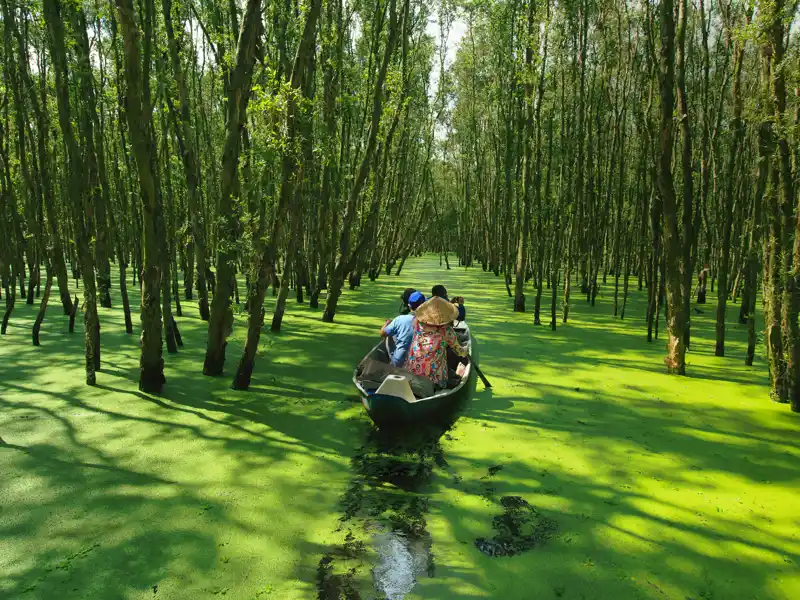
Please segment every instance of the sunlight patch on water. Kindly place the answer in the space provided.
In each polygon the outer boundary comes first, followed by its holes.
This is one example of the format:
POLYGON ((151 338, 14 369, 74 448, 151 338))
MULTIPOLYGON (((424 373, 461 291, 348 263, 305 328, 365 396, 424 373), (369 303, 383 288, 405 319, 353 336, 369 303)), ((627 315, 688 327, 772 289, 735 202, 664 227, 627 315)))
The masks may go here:
POLYGON ((379 557, 379 562, 373 569, 373 576, 376 589, 383 593, 387 600, 403 600, 412 590, 418 578, 429 572, 431 561, 429 550, 430 542, 423 539, 414 540, 400 532, 383 530, 375 534, 373 538, 373 546, 379 557))

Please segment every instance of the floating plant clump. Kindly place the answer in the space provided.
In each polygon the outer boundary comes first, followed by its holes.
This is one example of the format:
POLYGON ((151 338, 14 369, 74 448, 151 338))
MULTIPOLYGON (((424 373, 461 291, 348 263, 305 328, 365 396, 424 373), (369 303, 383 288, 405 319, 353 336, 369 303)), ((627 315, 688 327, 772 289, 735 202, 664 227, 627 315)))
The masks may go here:
POLYGON ((493 518, 492 525, 496 533, 491 539, 479 538, 475 541, 476 547, 485 554, 492 557, 513 556, 531 549, 546 542, 553 534, 557 527, 556 522, 552 519, 542 515, 524 499, 518 496, 504 496, 500 501, 504 513, 493 518))

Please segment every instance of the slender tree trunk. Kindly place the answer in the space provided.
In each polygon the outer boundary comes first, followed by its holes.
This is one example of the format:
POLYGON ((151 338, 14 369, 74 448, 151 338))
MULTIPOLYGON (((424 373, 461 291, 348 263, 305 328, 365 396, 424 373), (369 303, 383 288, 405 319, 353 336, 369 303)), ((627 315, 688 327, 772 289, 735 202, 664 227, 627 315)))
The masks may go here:
MULTIPOLYGON (((276 303, 276 306, 271 325, 271 332, 280 332, 287 298, 290 290, 290 274, 293 268, 292 259, 292 252, 287 251, 284 261, 283 275, 279 292, 276 303)), ((288 245, 293 246, 291 240, 288 245)))
MULTIPOLYGON (((675 73, 675 29, 673 9, 673 0, 662 0, 660 6, 661 30, 660 69, 661 126, 659 153, 658 185, 662 200, 665 225, 664 235, 665 251, 665 287, 668 305, 668 323, 669 337, 665 362, 669 372, 680 375, 685 375, 685 319, 682 295, 681 257, 682 251, 678 228, 677 205, 671 170, 673 143, 674 77, 675 73)), ((681 4, 679 20, 683 19, 682 24, 685 28, 685 0, 680 0, 681 4)))
POLYGON ((569 315, 569 307, 571 288, 571 283, 573 264, 573 258, 575 250, 575 243, 574 239, 576 223, 576 219, 573 217, 570 229, 567 245, 567 252, 566 265, 564 277, 564 288, 562 310, 562 322, 567 323, 569 315))
POLYGON ((245 123, 251 88, 253 67, 255 62, 256 46, 261 36, 261 0, 248 0, 239 36, 235 66, 231 74, 227 95, 227 118, 226 137, 223 152, 221 197, 218 210, 222 223, 219 229, 221 238, 218 243, 216 284, 209 323, 207 347, 203 372, 207 375, 220 375, 223 371, 227 338, 232 329, 233 317, 231 310, 232 281, 235 257, 233 253, 237 227, 233 220, 233 191, 238 168, 242 129, 245 123))
POLYGON ((151 393, 160 393, 165 382, 162 353, 162 279, 166 275, 162 272, 164 262, 161 249, 167 240, 158 237, 159 230, 163 228, 162 204, 156 184, 156 176, 153 166, 156 153, 152 117, 152 111, 144 73, 149 73, 147 42, 151 39, 153 14, 150 2, 146 2, 144 69, 139 49, 140 32, 136 24, 132 0, 115 0, 122 32, 125 61, 125 75, 127 86, 127 101, 126 112, 131 141, 139 178, 143 228, 142 232, 143 244, 141 319, 142 325, 139 389, 151 393))
POLYGON ((733 82, 733 103, 734 111, 731 127, 733 134, 731 140, 731 148, 726 170, 725 192, 722 204, 722 240, 721 257, 718 280, 716 322, 716 342, 715 355, 721 357, 725 355, 725 325, 729 286, 728 281, 730 266, 731 240, 731 232, 733 225, 733 200, 735 177, 735 168, 740 147, 745 136, 745 127, 742 121, 743 103, 741 92, 741 76, 744 59, 745 39, 738 39, 736 43, 733 82))
MULTIPOLYGON (((85 165, 73 129, 69 98, 68 74, 64 33, 64 24, 63 6, 60 0, 43 0, 43 11, 48 33, 55 80, 56 97, 61 131, 67 153, 69 182, 68 191, 75 242, 78 258, 74 264, 79 263, 84 285, 83 295, 86 385, 95 385, 99 359, 99 322, 97 310, 93 259, 91 255, 86 215, 91 215, 91 209, 87 204, 87 186, 85 165)), ((73 316, 76 309, 73 305, 73 316)))
POLYGON ((83 102, 79 106, 77 123, 84 148, 84 162, 86 167, 89 186, 87 190, 91 200, 91 213, 87 215, 87 228, 94 236, 95 266, 97 274, 96 278, 100 305, 107 308, 111 307, 110 287, 111 283, 108 219, 106 209, 110 204, 108 182, 102 143, 102 133, 99 127, 88 36, 87 32, 88 26, 82 5, 76 4, 67 10, 68 21, 71 26, 73 38, 73 47, 76 58, 75 72, 83 102))
MULTIPOLYGON (((534 325, 540 325, 541 299, 544 286, 544 254, 545 242, 544 237, 541 180, 542 176, 542 125, 541 112, 545 89, 545 76, 548 54, 548 35, 547 24, 545 23, 541 66, 539 76, 535 115, 536 125, 536 161, 534 181, 534 201, 537 215, 536 220, 536 293, 534 309, 534 325)), ((549 193, 550 171, 552 156, 552 120, 550 124, 548 147, 548 171, 546 187, 549 193)), ((548 20, 549 18, 549 0, 546 3, 548 20)))
POLYGON ((14 280, 16 273, 14 268, 12 265, 11 272, 12 283, 8 286, 6 296, 6 308, 0 328, 0 334, 6 335, 10 317, 15 307, 16 299, 16 287, 14 280))
MULTIPOLYGON (((297 231, 295 223, 300 219, 299 211, 301 186, 303 179, 303 169, 299 163, 296 139, 298 129, 310 137, 309 116, 303 113, 307 109, 298 106, 297 97, 292 93, 287 104, 286 123, 289 142, 282 158, 282 180, 279 201, 268 244, 257 264, 257 270, 249 291, 248 304, 250 311, 245 347, 233 383, 233 389, 245 390, 249 388, 264 319, 263 303, 268 282, 275 277, 275 265, 277 261, 277 250, 283 234, 287 213, 291 213, 293 233, 297 231)), ((307 16, 302 38, 291 75, 292 88, 310 96, 311 90, 310 82, 313 74, 313 49, 316 42, 317 23, 321 10, 321 0, 312 0, 307 16)), ((288 285, 291 264, 290 259, 294 249, 293 238, 286 256, 286 267, 283 274, 284 285, 288 285)))
POLYGON ((52 287, 52 275, 49 261, 46 266, 46 279, 44 292, 41 298, 40 308, 34 323, 32 330, 32 342, 34 346, 40 346, 40 333, 41 325, 44 319, 52 287))
POLYGON ((352 224, 356 216, 357 203, 370 172, 384 106, 384 85, 390 61, 398 42, 399 32, 396 4, 398 0, 389 0, 389 26, 388 37, 381 65, 377 75, 372 103, 372 112, 367 144, 354 182, 348 197, 348 201, 342 221, 338 252, 338 258, 330 276, 328 295, 322 320, 329 323, 333 322, 351 255, 350 242, 352 224))
MULTIPOLYGON (((768 123, 763 121, 759 128, 758 141, 760 159, 758 163, 758 177, 756 183, 752 214, 753 222, 751 226, 746 270, 747 282, 745 286, 747 298, 742 301, 748 306, 747 319, 748 342, 745 360, 746 366, 753 366, 757 337, 755 322, 756 318, 756 305, 758 285, 759 257, 759 249, 761 233, 763 226, 762 219, 764 196, 769 170, 767 158, 770 152, 771 137, 768 123)), ((763 295, 766 301, 766 289, 763 295)))
POLYGON ((781 302, 784 291, 784 280, 782 274, 784 266, 784 253, 789 251, 784 245, 784 218, 780 193, 781 172, 779 154, 775 151, 780 134, 776 134, 774 121, 779 112, 779 102, 776 96, 776 81, 782 81, 782 77, 775 72, 781 65, 783 38, 782 13, 783 0, 778 0, 772 4, 766 5, 760 19, 763 34, 762 59, 762 97, 766 110, 762 127, 765 139, 760 145, 761 160, 766 162, 768 171, 766 188, 764 196, 768 226, 768 234, 765 245, 764 305, 767 349, 771 384, 771 395, 774 401, 785 402, 789 399, 789 385, 781 318, 781 302))
MULTIPOLYGON (((633 249, 633 245, 630 243, 625 251, 625 255, 623 293, 623 301, 619 319, 624 320, 627 305, 630 274, 630 262, 633 249)), ((632 241, 631 237, 627 237, 628 241, 632 241)))
POLYGON ((676 69, 680 131, 681 131, 682 208, 681 239, 682 251, 680 265, 682 276, 680 323, 676 324, 683 327, 683 353, 690 347, 690 301, 692 281, 692 248, 694 236, 692 230, 693 200, 692 129, 686 87, 686 30, 690 7, 689 0, 679 0, 676 39, 676 69))
MULTIPOLYGON (((188 260, 188 271, 184 274, 186 287, 186 300, 192 300, 192 262, 196 262, 197 272, 198 303, 201 320, 209 321, 208 291, 205 270, 207 264, 205 228, 203 217, 200 183, 202 179, 199 164, 185 75, 180 58, 179 41, 176 37, 172 21, 172 0, 162 0, 162 8, 172 71, 175 80, 180 108, 180 126, 177 125, 177 119, 173 117, 174 128, 185 172, 189 220, 191 227, 191 245, 195 255, 188 260)), ((183 28, 179 26, 179 35, 183 35, 183 28)))
POLYGON ((800 412, 800 327, 797 322, 800 309, 800 212, 795 214, 795 209, 800 206, 800 198, 795 198, 794 186, 796 173, 792 170, 789 130, 791 124, 787 119, 786 69, 784 63, 786 50, 785 23, 791 23, 796 14, 797 3, 790 3, 787 15, 784 0, 776 0, 768 8, 771 19, 769 40, 772 47, 772 75, 771 90, 774 101, 773 114, 778 152, 774 156, 774 171, 780 173, 780 182, 776 202, 782 215, 781 256, 782 295, 781 300, 781 328, 784 338, 784 351, 787 398, 794 412, 800 412))
POLYGON ((527 43, 525 51, 525 115, 523 137, 524 157, 522 191, 522 222, 519 227, 516 259, 514 301, 514 312, 525 312, 525 302, 524 285, 527 272, 529 234, 531 225, 532 199, 534 185, 533 176, 533 153, 534 87, 532 70, 535 39, 534 40, 535 20, 536 5, 534 0, 529 0, 528 5, 527 28, 527 43))
POLYGON ((650 206, 650 219, 653 244, 650 266, 650 279, 648 290, 647 341, 652 343, 654 329, 657 325, 657 311, 659 299, 659 293, 662 283, 660 279, 662 256, 661 242, 662 238, 662 205, 660 196, 654 189, 651 193, 650 206))

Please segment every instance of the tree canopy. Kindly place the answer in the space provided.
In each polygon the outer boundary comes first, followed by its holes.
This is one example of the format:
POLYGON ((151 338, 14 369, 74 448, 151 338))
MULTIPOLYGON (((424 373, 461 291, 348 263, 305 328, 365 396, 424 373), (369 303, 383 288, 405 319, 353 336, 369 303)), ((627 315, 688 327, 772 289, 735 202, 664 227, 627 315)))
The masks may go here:
POLYGON ((220 2, 205 0, 2 0, 0 157, 0 272, 6 304, 1 330, 5 333, 18 296, 42 305, 31 335, 36 346, 54 280, 70 331, 79 310, 84 316, 86 384, 93 385, 102 369, 98 306, 124 305, 126 332, 135 332, 127 294, 128 277, 142 289, 140 389, 158 393, 169 378, 169 354, 180 350, 181 300, 194 300, 209 330, 203 374, 232 376, 234 388, 248 389, 257 358, 267 292, 278 297, 270 328, 279 331, 290 294, 318 309, 321 322, 334 323, 342 294, 401 271, 409 255, 438 252, 447 267, 476 265, 495 274, 519 312, 532 311, 531 327, 568 321, 570 302, 594 302, 603 282, 613 281, 613 318, 625 319, 629 285, 648 292, 647 341, 658 340, 664 318, 667 370, 685 375, 694 306, 716 293, 716 355, 724 356, 727 303, 740 302, 740 322, 749 328, 749 347, 742 361, 752 366, 759 339, 756 314, 763 310, 765 348, 774 398, 800 412, 800 180, 800 64, 796 1, 674 0, 623 2, 616 0, 436 0, 304 0, 220 2), (235 368, 224 369, 235 305, 248 312, 247 341, 235 368), (69 277, 80 283, 83 299, 70 298, 69 277), (237 275, 246 279, 246 294, 240 299, 237 275))

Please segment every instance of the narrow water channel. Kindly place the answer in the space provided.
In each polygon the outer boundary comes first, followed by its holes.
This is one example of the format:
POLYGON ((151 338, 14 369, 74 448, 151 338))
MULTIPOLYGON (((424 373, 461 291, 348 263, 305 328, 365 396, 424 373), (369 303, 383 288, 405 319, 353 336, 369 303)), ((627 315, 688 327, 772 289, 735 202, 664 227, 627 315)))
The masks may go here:
MULTIPOLYGON (((475 392, 476 380, 475 374, 463 391, 462 397, 434 420, 398 430, 378 429, 365 422, 364 442, 351 459, 352 478, 340 501, 342 513, 338 530, 342 537, 341 543, 331 548, 320 558, 317 569, 317 600, 403 600, 422 578, 435 576, 436 564, 432 538, 426 526, 433 476, 436 469, 450 470, 440 441, 457 426, 457 421, 475 392)), ((466 482, 452 473, 447 474, 467 493, 475 493, 496 504, 500 513, 493 518, 491 525, 494 535, 490 538, 478 538, 473 542, 480 552, 493 557, 513 556, 544 544, 558 528, 556 522, 540 512, 519 496, 496 497, 492 479, 503 469, 503 465, 492 465, 480 482, 466 482)))
POLYGON ((402 430, 380 430, 370 426, 365 433, 364 442, 351 460, 353 475, 349 485, 341 500, 340 528, 344 541, 321 557, 317 570, 318 600, 366 600, 370 599, 403 600, 421 578, 435 576, 435 558, 426 520, 431 480, 435 469, 447 467, 440 440, 454 425, 462 408, 459 404, 434 423, 421 424, 402 430))

